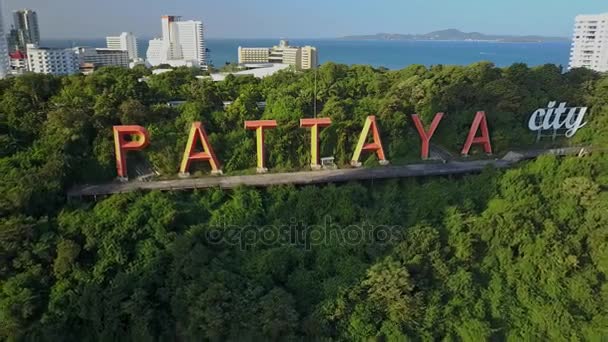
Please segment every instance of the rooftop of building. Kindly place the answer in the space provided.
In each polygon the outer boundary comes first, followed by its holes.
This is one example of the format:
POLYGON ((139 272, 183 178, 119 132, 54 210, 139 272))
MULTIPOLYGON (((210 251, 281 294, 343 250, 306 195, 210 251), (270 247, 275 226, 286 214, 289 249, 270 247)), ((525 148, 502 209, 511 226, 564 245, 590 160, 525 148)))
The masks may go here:
POLYGON ((302 46, 293 46, 289 45, 289 41, 282 39, 284 40, 280 40, 278 45, 275 45, 271 47, 247 47, 239 46, 239 49, 259 49, 278 50, 294 49, 307 48, 311 48, 316 49, 316 47, 308 45, 302 46))
POLYGON ((36 12, 33 10, 28 8, 24 8, 22 9, 14 10, 13 13, 26 12, 36 12))
POLYGON ((596 17, 608 17, 608 12, 604 13, 594 14, 581 14, 576 16, 577 19, 580 18, 590 17, 588 18, 596 17))
POLYGON ((275 63, 244 63, 239 65, 247 69, 262 68, 274 67, 275 63))
POLYGON ((102 48, 97 48, 95 49, 99 52, 117 53, 126 53, 129 51, 120 49, 102 48))
POLYGON ((128 35, 135 35, 131 32, 125 32, 127 31, 123 32, 122 32, 118 35, 114 35, 106 36, 106 38, 121 38, 121 36, 128 35))
POLYGON ((70 48, 60 48, 42 47, 35 44, 27 44, 26 46, 27 50, 47 50, 54 51, 73 50, 70 48))
POLYGON ((211 78, 215 81, 223 81, 227 75, 231 74, 237 76, 243 76, 250 75, 257 78, 264 78, 284 69, 287 69, 291 66, 287 64, 271 63, 261 63, 259 64, 255 63, 250 64, 245 64, 252 66, 259 66, 258 67, 247 70, 240 71, 231 73, 223 73, 211 74, 211 78))

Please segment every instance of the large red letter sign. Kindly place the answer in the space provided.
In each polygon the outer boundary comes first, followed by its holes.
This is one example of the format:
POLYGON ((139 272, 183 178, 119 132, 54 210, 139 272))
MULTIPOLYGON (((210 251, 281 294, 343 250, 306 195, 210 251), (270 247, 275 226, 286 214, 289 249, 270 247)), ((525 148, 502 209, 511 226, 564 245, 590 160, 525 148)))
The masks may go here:
POLYGON ((300 119, 300 127, 311 127, 311 166, 312 170, 320 168, 319 161, 319 150, 318 137, 319 127, 326 127, 331 125, 331 118, 320 118, 316 119, 300 119))
POLYGON ((386 160, 375 116, 368 116, 361 134, 356 148, 351 161, 351 165, 355 167, 360 167, 361 163, 359 162, 360 156, 362 151, 372 152, 376 153, 378 158, 381 165, 387 165, 389 160, 386 160), (371 129, 373 136, 374 142, 369 144, 365 144, 367 137, 371 129))
POLYGON ((128 180, 126 156, 126 152, 129 151, 141 150, 149 145, 149 136, 147 130, 143 127, 135 125, 128 125, 124 126, 113 126, 114 141, 115 145, 116 165, 118 178, 125 181, 128 180), (127 136, 137 136, 137 138, 130 141, 125 140, 127 136))
POLYGON ((264 130, 267 129, 276 128, 278 123, 274 120, 259 120, 255 121, 245 121, 245 128, 251 130, 256 130, 257 152, 257 173, 264 173, 268 171, 265 165, 264 135, 264 130))
POLYGON ((208 161, 211 167, 212 174, 221 174, 222 172, 219 167, 219 164, 214 152, 210 144, 205 130, 201 122, 194 122, 191 128, 187 145, 183 157, 180 169, 180 176, 186 177, 189 176, 189 168, 192 161, 208 161), (200 142, 202 146, 202 152, 196 152, 195 147, 200 142))
POLYGON ((470 149, 473 144, 482 144, 485 152, 491 155, 492 150, 485 112, 481 111, 476 113, 476 115, 467 138, 465 144, 461 153, 463 155, 468 155, 470 149), (481 126, 481 136, 476 137, 476 134, 481 126))
POLYGON ((442 118, 445 113, 437 113, 434 118, 432 122, 428 132, 425 132, 422 122, 417 114, 412 115, 412 118, 415 124, 417 130, 421 139, 421 155, 422 159, 428 159, 430 146, 430 141, 442 118))

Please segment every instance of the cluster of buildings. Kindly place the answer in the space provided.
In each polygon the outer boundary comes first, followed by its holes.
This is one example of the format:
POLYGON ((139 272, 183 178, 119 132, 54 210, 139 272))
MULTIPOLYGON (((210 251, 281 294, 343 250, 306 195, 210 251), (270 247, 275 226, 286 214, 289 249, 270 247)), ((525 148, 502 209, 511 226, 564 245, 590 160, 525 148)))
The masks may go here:
MULTIPOLYGON (((48 48, 40 46, 41 38, 37 13, 29 8, 13 12, 13 22, 8 34, 4 34, 1 9, 0 7, 0 79, 9 75, 18 75, 27 72, 61 75, 92 72, 99 67, 108 66, 132 67, 136 65, 144 64, 149 67, 167 66, 172 67, 196 67, 206 70, 208 65, 204 34, 204 27, 202 21, 184 20, 177 16, 162 16, 161 21, 162 33, 161 37, 150 40, 145 60, 139 57, 137 39, 132 33, 124 32, 119 35, 106 38, 106 48, 77 47, 71 48, 48 48)), ((291 46, 287 40, 281 40, 278 45, 271 47, 238 47, 238 62, 241 70, 233 73, 239 75, 252 75, 256 77, 264 77, 287 68, 298 70, 315 69, 319 63, 317 49, 312 46, 291 46)), ((576 17, 569 62, 569 69, 582 67, 601 72, 608 72, 608 13, 593 15, 580 15, 576 17)), ((215 80, 223 79, 226 74, 211 74, 215 80)))
MULTIPOLYGON (((202 21, 184 20, 177 16, 162 16, 161 21, 161 36, 149 41, 145 62, 139 55, 137 38, 131 33, 125 32, 119 35, 106 38, 106 48, 79 47, 67 48, 56 48, 42 47, 38 14, 30 8, 13 12, 13 24, 6 37, 2 29, 2 14, 0 8, 0 78, 9 75, 18 75, 28 72, 59 75, 67 75, 79 73, 89 74, 98 68, 107 66, 133 67, 142 63, 149 67, 194 67, 208 70, 207 50, 205 45, 204 28, 202 21)), ((318 63, 317 49, 311 46, 298 47, 292 46, 285 40, 281 40, 279 45, 269 48, 255 48, 238 47, 238 61, 243 69, 235 74, 252 75, 259 77, 264 77, 289 67, 299 70, 315 68, 318 63)), ((216 75, 215 80, 225 77, 216 75)))
POLYGON ((290 46, 288 40, 280 40, 279 45, 268 48, 264 47, 238 47, 238 64, 244 64, 261 63, 284 64, 292 66, 299 70, 303 70, 315 68, 318 64, 317 48, 310 46, 299 47, 297 46, 290 46))
POLYGON ((182 21, 180 17, 172 16, 162 16, 162 37, 150 41, 145 62, 139 55, 137 39, 132 33, 124 32, 117 36, 106 37, 106 48, 79 47, 67 48, 52 48, 40 46, 40 30, 37 13, 29 9, 20 10, 13 13, 13 25, 5 37, 2 27, 2 14, 0 8, 0 78, 10 75, 18 75, 28 72, 59 75, 67 75, 79 73, 89 74, 99 67, 110 66, 118 66, 127 68, 142 64, 153 67, 163 65, 174 67, 185 66, 207 69, 207 59, 204 41, 203 24, 199 21, 182 21))
MULTIPOLYGON (((106 37, 106 48, 80 47, 60 48, 41 47, 41 36, 37 13, 29 8, 13 12, 13 22, 7 35, 4 34, 1 9, 0 7, 0 78, 10 75, 18 75, 29 72, 58 75, 67 75, 79 73, 89 74, 99 67, 109 66, 132 67, 143 64, 149 67, 160 67, 159 72, 170 70, 162 67, 194 67, 207 70, 208 66, 207 52, 204 35, 204 27, 202 21, 184 20, 177 16, 162 16, 161 21, 161 36, 149 41, 145 60, 139 56, 137 39, 132 33, 124 32, 117 36, 106 37)), ((279 45, 270 48, 238 47, 238 59, 241 69, 236 75, 252 75, 256 77, 264 77, 285 69, 303 70, 316 68, 318 62, 317 49, 311 46, 290 46, 287 40, 281 40, 279 45)), ((225 74, 214 74, 214 79, 223 79, 225 74)))
MULTIPOLYGON (((107 48, 92 48, 86 47, 64 48, 48 48, 40 46, 40 28, 37 13, 29 8, 13 12, 13 23, 6 39, 0 39, 0 78, 9 75, 18 75, 27 72, 60 75, 67 75, 81 72, 89 73, 97 68, 105 66, 114 66, 129 67, 142 62, 139 58, 138 54, 136 37, 130 33, 124 33, 115 37, 107 37, 107 48)), ((1 25, 0 27, 0 36, 4 37, 1 25)))
POLYGON ((608 72, 608 13, 593 15, 580 15, 575 18, 575 24, 569 66, 570 69, 583 67, 601 72, 608 72))
POLYGON ((271 47, 238 47, 238 65, 239 71, 227 73, 215 73, 210 75, 210 78, 215 81, 223 81, 228 74, 239 76, 244 76, 248 75, 258 78, 264 78, 273 74, 279 71, 288 69, 295 70, 302 70, 313 69, 318 66, 318 58, 317 49, 312 46, 291 46, 287 40, 280 40, 279 45, 271 47))
MULTIPOLYGON (((78 47, 70 48, 46 48, 33 43, 28 43, 23 51, 19 50, 10 53, 10 73, 18 75, 27 72, 61 75, 67 75, 81 72, 87 74, 98 68, 106 66, 118 66, 127 68, 142 62, 137 56, 137 45, 131 50, 128 48, 118 48, 109 46, 105 48, 78 47)), ((108 37, 108 39, 119 38, 123 38, 127 41, 136 39, 129 33, 123 33, 120 37, 108 37)))

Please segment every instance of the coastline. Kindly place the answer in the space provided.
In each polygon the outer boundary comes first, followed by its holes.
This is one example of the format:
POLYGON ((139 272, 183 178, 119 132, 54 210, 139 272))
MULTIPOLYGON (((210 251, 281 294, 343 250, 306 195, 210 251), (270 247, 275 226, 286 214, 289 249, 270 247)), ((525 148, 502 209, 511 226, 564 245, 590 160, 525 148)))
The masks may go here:
POLYGON ((540 40, 536 41, 528 40, 504 40, 474 39, 393 39, 371 38, 356 38, 341 37, 333 39, 344 41, 385 41, 414 42, 474 42, 497 43, 515 43, 519 44, 526 43, 536 44, 541 43, 567 43, 571 41, 567 40, 540 40))
MULTIPOLYGON (((297 46, 311 45, 318 48, 320 63, 331 62, 348 65, 363 64, 395 70, 401 69, 413 64, 431 65, 467 65, 481 61, 489 61, 500 67, 504 67, 517 63, 524 63, 530 66, 552 64, 565 66, 569 62, 570 42, 527 42, 523 43, 507 41, 475 40, 447 40, 431 39, 401 40, 367 39, 360 40, 331 38, 289 38, 290 43, 297 46)), ((279 40, 274 38, 241 39, 231 38, 208 38, 206 42, 210 64, 220 67, 226 63, 236 63, 238 46, 265 47, 276 45, 279 40)), ((105 38, 95 39, 44 39, 41 44, 51 47, 70 47, 77 46, 106 47, 105 38)), ((146 56, 148 42, 143 36, 139 41, 138 48, 140 56, 146 56)))

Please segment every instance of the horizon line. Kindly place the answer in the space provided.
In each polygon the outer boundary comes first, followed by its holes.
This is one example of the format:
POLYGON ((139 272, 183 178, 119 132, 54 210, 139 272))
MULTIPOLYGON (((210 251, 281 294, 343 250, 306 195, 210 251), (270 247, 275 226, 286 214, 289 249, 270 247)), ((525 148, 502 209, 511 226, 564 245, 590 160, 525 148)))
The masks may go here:
MULTIPOLYGON (((288 40, 320 40, 343 39, 352 37, 367 36, 372 36, 380 34, 392 34, 390 33, 377 33, 375 34, 356 34, 343 36, 321 37, 224 37, 216 36, 204 37, 205 40, 209 39, 242 40, 271 40, 269 39, 279 40, 283 39, 288 40)), ((110 36, 98 36, 94 37, 47 37, 41 38, 41 41, 48 40, 81 40, 104 39, 110 36)), ((556 38, 568 40, 573 38, 569 36, 553 36, 529 34, 531 35, 515 35, 509 36, 515 38, 520 37, 556 38)), ((160 37, 154 36, 141 36, 135 35, 138 40, 151 40, 160 37)), ((421 41, 425 39, 410 39, 413 40, 421 41)), ((489 35, 498 35, 496 34, 486 34, 489 35)), ((434 39, 426 39, 430 41, 434 39)), ((455 39, 454 41, 460 41, 455 39)), ((508 36, 510 35, 503 35, 508 36)), ((446 40, 451 41, 453 40, 446 40)))
MULTIPOLYGON (((549 38, 572 39, 571 34, 566 35, 552 34, 533 34, 535 33, 520 34, 487 33, 479 31, 466 31, 459 29, 451 28, 434 30, 424 33, 395 33, 387 32, 365 33, 353 33, 345 35, 324 36, 312 37, 288 37, 284 36, 266 37, 249 37, 227 36, 205 36, 205 39, 336 39, 361 36, 390 35, 424 35, 441 31, 456 30, 466 34, 477 33, 488 36, 505 36, 517 38, 518 37, 536 37, 549 38)), ((100 36, 96 37, 50 37, 45 39, 71 39, 75 40, 88 39, 104 39, 109 36, 100 36)), ((135 35, 137 38, 146 39, 160 38, 157 34, 155 35, 135 35)), ((130 31, 122 31, 126 33, 130 31)))

